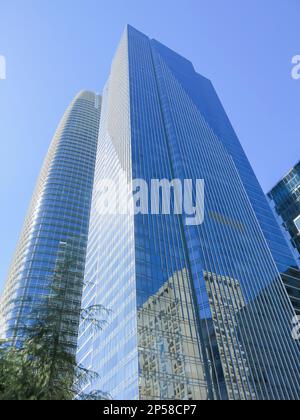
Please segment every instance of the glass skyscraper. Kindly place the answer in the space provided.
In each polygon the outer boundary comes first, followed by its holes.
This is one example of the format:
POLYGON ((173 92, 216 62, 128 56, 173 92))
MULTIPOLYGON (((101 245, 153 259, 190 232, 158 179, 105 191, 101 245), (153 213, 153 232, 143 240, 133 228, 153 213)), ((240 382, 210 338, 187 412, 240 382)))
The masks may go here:
POLYGON ((92 326, 81 325, 79 337, 78 361, 98 373, 99 377, 86 386, 85 391, 99 390, 109 393, 113 399, 253 400, 300 399, 300 360, 299 343, 292 339, 292 320, 295 314, 282 280, 286 273, 297 273, 297 266, 254 173, 210 81, 196 73, 191 62, 128 25, 113 62, 109 79, 104 89, 89 238, 83 305, 100 304, 110 310, 106 325, 100 332, 92 326), (188 226, 183 215, 123 214, 111 215, 98 212, 103 193, 101 182, 104 178, 117 182, 143 178, 150 186, 151 179, 184 180, 204 179, 205 183, 205 217, 203 225, 188 226))
MULTIPOLYGON (((40 174, 11 267, 1 300, 1 337, 15 344, 21 341, 24 333, 23 325, 29 325, 35 309, 49 295, 57 268, 71 260, 72 264, 66 265, 68 272, 63 272, 71 286, 68 290, 73 290, 67 297, 69 304, 77 306, 80 310, 89 222, 101 106, 101 98, 92 92, 84 91, 76 96, 67 110, 55 134, 40 174)), ((71 348, 76 349, 79 317, 69 322, 68 341, 71 348)))
POLYGON ((276 213, 281 219, 282 228, 287 231, 289 234, 292 245, 297 251, 300 257, 300 162, 298 162, 289 172, 286 176, 281 179, 268 194, 269 198, 273 203, 275 208, 276 213))
MULTIPOLYGON (((299 267, 300 265, 300 161, 288 172, 288 174, 279 181, 269 193, 268 196, 271 202, 271 206, 273 209, 280 225, 294 253, 299 267)), ((296 311, 300 316, 300 276, 290 275, 288 270, 285 282, 289 294, 296 311)))

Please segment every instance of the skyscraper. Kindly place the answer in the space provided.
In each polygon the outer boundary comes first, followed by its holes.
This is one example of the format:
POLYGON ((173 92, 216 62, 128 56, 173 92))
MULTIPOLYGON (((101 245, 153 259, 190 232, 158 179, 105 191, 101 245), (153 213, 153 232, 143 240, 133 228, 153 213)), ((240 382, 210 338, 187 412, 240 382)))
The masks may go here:
MULTIPOLYGON (((21 340, 24 332, 23 326, 30 323, 34 308, 41 304, 44 298, 49 295, 53 281, 59 267, 65 265, 67 272, 65 272, 72 290, 67 299, 80 309, 90 211, 101 107, 101 98, 92 92, 84 91, 76 96, 67 110, 55 134, 40 174, 11 267, 1 300, 1 336, 16 344, 21 340)), ((68 338, 72 349, 76 349, 79 317, 69 324, 68 338)))
POLYGON ((96 390, 107 392, 115 399, 298 399, 300 395, 300 358, 299 345, 292 337, 292 320, 295 314, 280 275, 296 268, 296 263, 274 217, 262 190, 210 81, 196 73, 191 62, 128 25, 113 62, 109 79, 104 89, 87 259, 83 307, 100 303, 110 310, 106 325, 101 332, 85 325, 80 328, 78 358, 83 365, 99 373, 99 377, 86 386, 85 391, 96 390), (189 227, 183 214, 106 214, 98 210, 103 197, 102 179, 109 179, 115 184, 142 178, 149 186, 152 179, 205 180, 205 218, 202 224, 189 227))
MULTIPOLYGON (((300 162, 298 162, 276 185, 268 194, 271 204, 282 230, 294 253, 299 267, 300 265, 300 162)), ((293 270, 288 270, 284 278, 285 283, 291 300, 298 315, 300 315, 300 276, 296 274, 293 270)))
POLYGON ((271 200, 274 206, 276 213, 280 218, 283 229, 288 232, 292 245, 297 251, 300 259, 300 161, 288 172, 288 174, 281 179, 268 194, 269 199, 271 200))

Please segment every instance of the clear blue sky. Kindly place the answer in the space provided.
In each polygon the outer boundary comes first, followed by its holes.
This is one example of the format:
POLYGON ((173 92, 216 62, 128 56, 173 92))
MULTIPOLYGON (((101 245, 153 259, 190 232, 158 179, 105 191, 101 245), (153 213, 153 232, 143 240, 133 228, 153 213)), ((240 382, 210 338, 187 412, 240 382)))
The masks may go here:
POLYGON ((108 74, 111 61, 124 27, 128 23, 166 44, 191 60, 199 72, 212 79, 263 187, 267 191, 300 157, 299 138, 300 80, 296 81, 291 78, 291 61, 293 56, 300 53, 300 0, 14 0, 3 0, 0 6, 0 54, 5 55, 7 62, 7 81, 0 81, 0 189, 0 288, 5 277, 43 159, 60 118, 76 92, 84 88, 101 91, 108 74))

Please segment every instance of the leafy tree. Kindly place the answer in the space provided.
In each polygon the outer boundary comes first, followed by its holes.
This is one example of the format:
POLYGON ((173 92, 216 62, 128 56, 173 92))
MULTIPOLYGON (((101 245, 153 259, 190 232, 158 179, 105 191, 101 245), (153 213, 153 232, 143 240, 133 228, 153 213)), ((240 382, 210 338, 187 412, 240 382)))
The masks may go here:
POLYGON ((50 292, 48 297, 35 304, 29 301, 21 304, 32 308, 26 321, 18 331, 18 337, 24 337, 12 346, 5 342, 0 343, 0 400, 72 400, 76 398, 85 400, 108 399, 109 396, 99 392, 84 395, 80 391, 84 385, 96 378, 96 374, 78 365, 76 361, 76 348, 79 323, 80 319, 97 330, 101 329, 105 323, 104 319, 109 312, 100 305, 94 305, 84 309, 80 309, 82 282, 77 274, 78 272, 75 261, 71 254, 64 249, 58 256, 55 271, 50 286, 50 292))

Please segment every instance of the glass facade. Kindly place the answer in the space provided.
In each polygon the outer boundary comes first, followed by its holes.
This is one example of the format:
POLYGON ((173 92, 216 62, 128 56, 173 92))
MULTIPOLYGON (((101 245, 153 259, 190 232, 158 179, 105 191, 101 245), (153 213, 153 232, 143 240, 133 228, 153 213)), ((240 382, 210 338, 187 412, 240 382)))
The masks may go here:
MULTIPOLYGON (((278 182, 268 195, 271 205, 274 211, 279 224, 295 256, 295 257, 300 268, 300 162, 298 162, 280 182, 278 182)), ((300 315, 300 278, 299 273, 289 269, 284 277, 284 281, 297 314, 300 315)))
POLYGON ((111 311, 103 331, 95 331, 92 325, 81 325, 79 337, 78 361, 98 373, 99 377, 86 386, 85 391, 99 390, 109 393, 113 399, 251 400, 262 399, 298 399, 300 395, 300 358, 299 345, 292 337, 292 320, 295 314, 281 278, 290 270, 297 273, 297 266, 242 148, 210 81, 196 72, 190 62, 156 41, 128 26, 115 57, 108 82, 104 90, 89 239, 83 306, 101 304, 111 311), (205 179, 205 220, 201 226, 187 226, 184 215, 120 215, 116 217, 99 213, 98 206, 102 192, 100 186, 103 179, 143 179, 150 185, 151 179, 205 179))
MULTIPOLYGON (((72 266, 68 271, 68 282, 72 282, 72 291, 68 297, 69 304, 75 305, 80 309, 85 262, 88 231, 99 126, 101 105, 101 98, 91 92, 83 91, 77 95, 66 112, 56 132, 41 171, 15 255, 11 267, 1 300, 1 336, 15 343, 22 339, 23 324, 29 324, 32 311, 50 292, 51 284, 58 267, 71 258, 72 266)), ((68 334, 71 347, 76 349, 79 319, 73 319, 68 334)))
POLYGON ((298 229, 298 235, 300 232, 300 216, 298 216, 294 221, 294 223, 296 227, 297 231, 298 229))
POLYGON ((284 229, 289 233, 293 247, 297 249, 297 250, 300 255, 300 234, 299 236, 300 228, 300 162, 298 162, 291 170, 271 191, 268 195, 274 204, 277 215, 281 218, 283 222, 282 224, 284 229))

